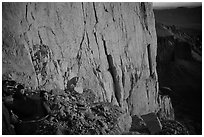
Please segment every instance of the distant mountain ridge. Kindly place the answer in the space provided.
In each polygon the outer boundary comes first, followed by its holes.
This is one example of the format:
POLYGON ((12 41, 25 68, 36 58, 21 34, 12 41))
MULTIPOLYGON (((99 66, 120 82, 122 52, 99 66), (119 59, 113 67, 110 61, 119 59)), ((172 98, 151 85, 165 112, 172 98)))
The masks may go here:
POLYGON ((181 7, 173 9, 156 9, 154 10, 155 18, 156 22, 162 23, 166 25, 174 25, 187 29, 201 30, 202 28, 202 7, 200 6, 198 7, 191 8, 181 7))

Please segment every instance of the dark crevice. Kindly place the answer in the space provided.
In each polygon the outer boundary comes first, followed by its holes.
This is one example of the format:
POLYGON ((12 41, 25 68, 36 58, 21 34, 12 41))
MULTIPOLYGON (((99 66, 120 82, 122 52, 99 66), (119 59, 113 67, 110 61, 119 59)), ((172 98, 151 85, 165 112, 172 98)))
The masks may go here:
POLYGON ((56 36, 56 35, 52 29, 51 30, 52 34, 56 36))
POLYGON ((108 11, 104 4, 103 5, 104 11, 107 12, 108 12, 108 11))
POLYGON ((109 53, 108 55, 106 44, 106 40, 105 42, 104 38, 102 34, 102 39, 105 52, 105 54, 108 58, 109 53))
POLYGON ((28 8, 28 4, 26 4, 26 9, 25 18, 28 23, 27 16, 28 8))
POLYGON ((80 43, 79 49, 77 55, 76 59, 77 58, 79 61, 81 59, 81 55, 82 45, 84 40, 85 34, 85 30, 84 30, 81 42, 80 43))
POLYGON ((127 99, 129 99, 131 97, 133 90, 134 87, 136 82, 134 78, 134 75, 132 73, 130 77, 131 88, 129 92, 129 95, 127 99))
POLYGON ((96 20, 96 25, 98 23, 98 19, 95 6, 95 3, 93 1, 93 6, 95 18, 96 20))
POLYGON ((100 67, 100 66, 101 65, 97 66, 96 71, 101 72, 100 67))
POLYGON ((89 35, 88 37, 88 32, 86 31, 87 44, 88 47, 86 48, 90 51, 91 51, 90 44, 89 35))
POLYGON ((97 73, 95 69, 93 67, 93 72, 96 77, 98 80, 99 84, 102 88, 104 92, 102 92, 103 96, 103 99, 106 99, 107 95, 106 96, 106 91, 103 83, 97 73), (105 95, 104 97, 104 93, 105 91, 105 95))
POLYGON ((38 30, 38 36, 40 40, 40 44, 43 44, 42 37, 41 39, 40 32, 38 30))
POLYGON ((37 9, 37 4, 35 2, 35 12, 37 9))
POLYGON ((117 71, 115 66, 114 65, 112 56, 109 54, 108 54, 106 45, 106 41, 104 39, 102 35, 103 47, 104 45, 105 55, 106 55, 109 67, 108 70, 110 73, 113 79, 114 89, 115 96, 117 101, 119 105, 120 107, 121 105, 121 101, 120 103, 121 95, 121 91, 119 83, 119 76, 117 75, 117 71))
POLYGON ((115 22, 114 13, 114 5, 110 4, 111 13, 113 18, 113 22, 115 22))
POLYGON ((97 39, 96 32, 92 33, 94 34, 94 36, 97 46, 98 44, 98 40, 97 39))
POLYGON ((86 24, 86 18, 84 13, 85 13, 84 9, 84 5, 82 1, 82 11, 84 19, 84 24, 86 24))
POLYGON ((149 69, 151 78, 153 74, 152 71, 152 64, 151 53, 150 44, 148 44, 147 49, 148 55, 149 69))
MULTIPOLYGON (((141 17, 140 20, 143 20, 142 23, 146 30, 148 30, 147 16, 146 7, 145 3, 143 2, 141 2, 140 9, 141 14, 140 12, 141 17)), ((140 17, 140 16, 139 15, 139 17, 140 17)))
POLYGON ((35 19, 35 18, 32 12, 31 11, 31 16, 34 21, 35 19))
POLYGON ((30 24, 28 28, 28 31, 30 31, 32 24, 30 24))
POLYGON ((124 88, 125 85, 125 78, 123 65, 121 57, 120 58, 121 64, 122 76, 122 84, 124 88))
POLYGON ((86 34, 88 45, 90 44, 89 37, 88 38, 88 33, 86 31, 86 34))
POLYGON ((82 50, 82 44, 83 44, 86 33, 85 27, 86 21, 84 13, 84 6, 82 1, 82 11, 84 19, 84 25, 83 23, 84 27, 83 33, 82 37, 79 48, 76 58, 78 59, 78 67, 80 67, 81 54, 82 50))
POLYGON ((146 81, 146 87, 147 97, 149 101, 149 92, 148 85, 148 81, 146 81))
POLYGON ((122 80, 123 88, 125 85, 125 76, 123 70, 122 72, 122 80))
MULTIPOLYGON (((55 37, 56 35, 51 27, 47 26, 42 26, 38 28, 44 28, 51 31, 51 32, 55 37)), ((32 24, 31 23, 31 25, 32 25, 32 24)))
MULTIPOLYGON (((98 42, 97 37, 96 31, 93 31, 94 36, 98 50, 99 58, 100 60, 100 51, 98 42)), ((95 29, 94 28, 94 30, 95 30, 95 29)))
POLYGON ((45 28, 51 31, 51 32, 55 37, 56 35, 51 27, 46 26, 42 26, 45 28))
POLYGON ((80 46, 78 51, 77 58, 78 59, 80 60, 81 59, 81 55, 82 45, 84 40, 85 34, 86 33, 85 26, 86 22, 84 12, 84 6, 82 1, 82 7, 84 20, 84 27, 82 39, 80 43, 80 46))

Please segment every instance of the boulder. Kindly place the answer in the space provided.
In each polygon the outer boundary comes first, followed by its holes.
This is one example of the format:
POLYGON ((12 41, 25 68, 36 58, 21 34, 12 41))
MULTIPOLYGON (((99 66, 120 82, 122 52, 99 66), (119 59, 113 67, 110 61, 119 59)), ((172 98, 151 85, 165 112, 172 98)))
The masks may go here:
POLYGON ((132 117, 129 115, 131 114, 125 113, 121 115, 118 119, 118 125, 121 130, 122 134, 124 132, 126 132, 130 130, 132 121, 132 117))
POLYGON ((141 117, 141 116, 134 115, 133 117, 132 115, 132 122, 130 130, 130 132, 136 132, 150 134, 149 129, 148 129, 146 124, 142 118, 141 117))
POLYGON ((160 121, 155 113, 148 113, 150 114, 143 115, 141 116, 145 123, 146 123, 147 127, 152 135, 157 133, 161 131, 162 129, 162 125, 160 121))

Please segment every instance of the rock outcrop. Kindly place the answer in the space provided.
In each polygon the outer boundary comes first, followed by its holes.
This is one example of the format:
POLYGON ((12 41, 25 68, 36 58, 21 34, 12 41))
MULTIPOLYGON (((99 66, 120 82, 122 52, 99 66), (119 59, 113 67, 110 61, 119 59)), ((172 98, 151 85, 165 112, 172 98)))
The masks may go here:
POLYGON ((110 102, 120 107, 131 115, 140 115, 158 111, 159 107, 157 100, 158 96, 158 82, 156 68, 156 60, 157 40, 156 36, 154 16, 151 3, 3 3, 2 6, 2 67, 3 79, 10 78, 34 89, 41 89, 50 90, 55 88, 65 89, 69 80, 76 76, 79 78, 76 86, 80 89, 91 89, 95 92, 97 101, 101 101, 110 102))

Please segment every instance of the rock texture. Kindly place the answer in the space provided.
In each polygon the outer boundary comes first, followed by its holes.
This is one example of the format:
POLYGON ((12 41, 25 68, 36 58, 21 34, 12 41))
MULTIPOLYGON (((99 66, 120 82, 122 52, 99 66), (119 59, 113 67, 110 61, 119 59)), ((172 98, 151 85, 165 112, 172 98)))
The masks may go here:
POLYGON ((171 98, 168 96, 163 96, 159 95, 159 99, 160 109, 158 113, 160 119, 165 120, 173 120, 175 119, 173 105, 172 107, 171 98))
POLYGON ((157 40, 156 36, 154 16, 151 3, 2 3, 2 38, 3 42, 2 47, 2 65, 3 79, 9 77, 34 89, 43 89, 50 90, 54 88, 65 89, 68 81, 75 76, 80 77, 76 86, 80 89, 92 89, 95 93, 98 101, 106 101, 118 105, 132 115, 139 115, 158 111, 158 105, 157 99, 158 95, 158 85, 156 69, 156 60, 157 40))

